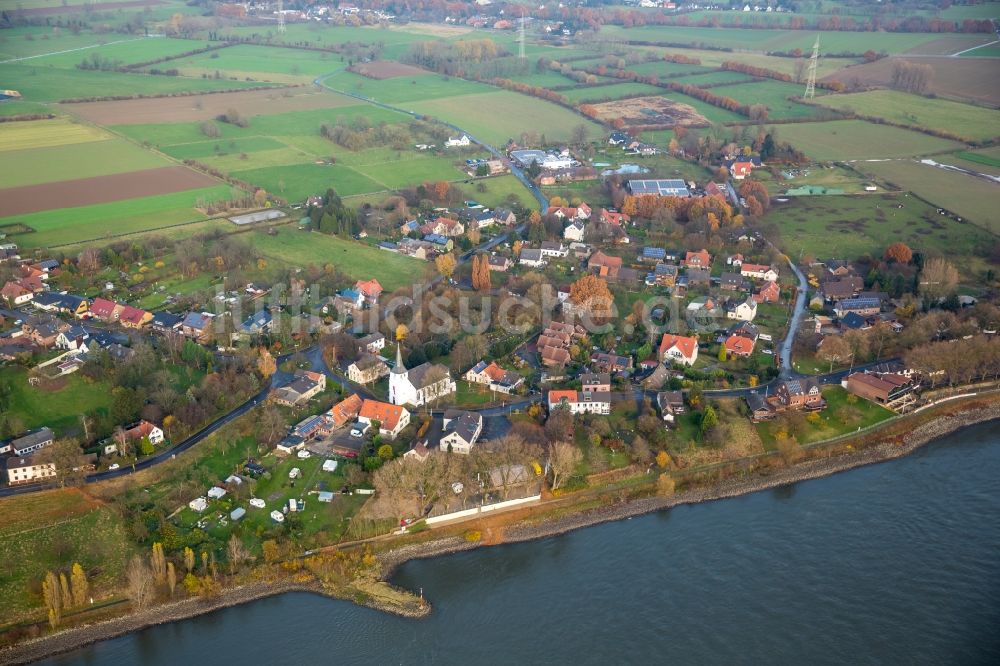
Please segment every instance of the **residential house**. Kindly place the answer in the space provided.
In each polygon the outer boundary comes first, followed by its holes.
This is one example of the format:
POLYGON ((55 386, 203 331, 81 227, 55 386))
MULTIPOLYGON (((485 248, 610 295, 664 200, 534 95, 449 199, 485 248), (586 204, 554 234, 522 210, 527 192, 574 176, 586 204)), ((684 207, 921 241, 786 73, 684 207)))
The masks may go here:
POLYGON ((467 147, 471 145, 470 137, 466 134, 461 135, 456 137, 450 137, 446 140, 445 145, 447 147, 467 147))
POLYGON ((829 302, 833 302, 852 298, 859 294, 864 288, 863 278, 856 276, 847 276, 825 281, 821 284, 821 290, 824 298, 829 302))
POLYGON ((684 263, 686 268, 710 269, 711 263, 711 256, 707 250, 703 249, 703 250, 695 252, 690 251, 686 252, 684 263))
POLYGON ((404 459, 414 459, 418 462, 423 463, 428 459, 432 452, 432 450, 427 446, 425 441, 421 441, 416 443, 402 455, 404 459))
POLYGON ((738 253, 737 254, 728 256, 726 262, 728 266, 732 266, 738 268, 743 264, 744 258, 742 254, 738 253))
POLYGON ((851 276, 856 276, 857 272, 851 263, 843 260, 831 260, 824 265, 828 274, 833 277, 840 278, 851 276))
POLYGON ((35 314, 27 317, 22 324, 22 333, 28 337, 34 345, 48 349, 54 346, 61 332, 69 329, 70 325, 49 314, 35 314))
POLYGON ((56 312, 69 314, 76 318, 81 318, 88 312, 89 306, 89 301, 85 298, 71 294, 51 292, 42 292, 35 295, 32 304, 35 308, 48 312, 56 312))
POLYGON ((421 226, 418 220, 414 219, 412 220, 408 220, 402 223, 399 228, 400 234, 407 237, 410 233, 418 232, 421 226))
POLYGON ((780 289, 777 282, 769 281, 764 284, 758 291, 753 294, 753 299, 759 303, 777 303, 780 297, 780 289))
POLYGON ((497 224, 509 227, 515 225, 517 221, 516 215, 509 209, 505 208, 498 208, 493 211, 493 216, 497 224))
POLYGON ((727 337, 723 344, 725 348, 727 357, 741 357, 745 358, 752 355, 755 347, 755 340, 738 334, 732 334, 727 337))
POLYGON ((586 233, 586 227, 585 223, 579 220, 575 220, 563 229, 563 238, 572 241, 583 241, 586 233))
POLYGON ((330 408, 324 415, 331 428, 341 427, 356 419, 363 405, 363 401, 361 397, 355 393, 330 408))
POLYGON ((851 298, 838 301, 834 307, 834 311, 837 316, 843 318, 849 313, 853 313, 864 317, 878 314, 881 310, 881 301, 877 298, 851 298))
POLYGON ((273 318, 269 311, 265 310, 253 314, 240 324, 240 334, 251 336, 258 335, 270 330, 273 324, 273 318))
POLYGON ((741 156, 734 159, 726 161, 725 164, 732 178, 737 181, 742 180, 749 176, 754 168, 762 165, 760 158, 756 156, 751 157, 745 156, 741 156))
POLYGON ((757 313, 757 303, 752 297, 748 297, 743 301, 729 301, 725 306, 727 318, 743 321, 753 321, 757 313))
POLYGON ((27 456, 44 448, 52 444, 54 440, 54 433, 49 427, 43 427, 11 440, 0 446, 0 453, 10 453, 11 455, 20 457, 27 456))
POLYGON ((452 239, 446 236, 438 234, 428 234, 424 236, 423 241, 431 246, 437 253, 446 253, 451 251, 454 247, 454 243, 452 239))
POLYGON ((364 302, 364 298, 359 290, 352 287, 344 289, 337 293, 333 300, 332 305, 335 310, 344 314, 349 314, 356 310, 360 310, 363 306, 364 302))
POLYGON ((602 223, 617 227, 625 227, 630 221, 630 216, 624 213, 612 211, 602 208, 600 212, 599 221, 602 223))
POLYGON ((9 306, 14 307, 21 305, 30 301, 34 298, 34 292, 18 282, 8 281, 0 291, 0 297, 7 301, 9 306))
POLYGON ((615 131, 610 134, 608 141, 609 145, 621 146, 626 145, 632 141, 631 136, 624 132, 620 131, 615 131))
POLYGON ((703 286, 707 286, 711 284, 711 276, 710 269, 706 268, 687 268, 685 275, 686 281, 685 283, 687 287, 703 286))
POLYGON ((590 257, 593 252, 593 248, 588 244, 580 242, 571 242, 569 245, 569 250, 576 259, 586 259, 590 257))
POLYGON ((209 339, 212 332, 212 328, 211 324, 214 318, 213 314, 205 312, 198 312, 192 311, 185 316, 181 323, 181 333, 186 337, 192 338, 197 341, 205 341, 209 339))
POLYGON ((304 370, 298 370, 290 383, 271 392, 271 399, 277 404, 288 406, 295 406, 306 402, 313 397, 326 389, 326 376, 322 373, 304 370))
POLYGON ((368 281, 358 280, 355 284, 355 288, 361 295, 365 303, 371 305, 377 304, 380 297, 384 290, 376 277, 368 281))
POLYGON ((601 373, 585 373, 580 375, 581 384, 583 392, 610 392, 611 388, 611 373, 603 372, 601 373))
POLYGON ((154 312, 150 324, 151 329, 162 334, 179 332, 183 321, 185 317, 164 311, 154 312))
POLYGON ((767 401, 779 411, 790 409, 810 411, 817 411, 825 407, 826 403, 822 396, 819 384, 814 378, 801 378, 779 382, 773 396, 769 397, 767 401))
POLYGON ((519 256, 519 262, 520 264, 535 268, 544 266, 547 262, 544 257, 541 249, 522 249, 519 256))
POLYGON ((396 363, 389 374, 389 398, 391 403, 395 405, 409 404, 419 406, 455 392, 457 387, 446 366, 426 362, 408 370, 403 363, 400 351, 397 347, 396 363))
POLYGON ((389 367, 381 358, 373 354, 363 354, 349 366, 347 371, 348 377, 353 383, 366 384, 375 382, 382 377, 389 374, 389 367))
POLYGON ((143 420, 125 427, 123 430, 126 438, 129 442, 137 442, 147 437, 152 445, 157 445, 162 444, 165 438, 163 430, 154 424, 144 419, 143 420))
POLYGON ((750 411, 751 420, 756 423, 773 419, 776 415, 775 411, 769 403, 766 397, 757 393, 751 393, 746 396, 746 401, 750 411))
POLYGON ((410 423, 410 412, 402 406, 374 400, 365 399, 358 414, 358 422, 369 425, 374 421, 379 421, 379 434, 390 439, 395 439, 410 423))
POLYGON ((767 265, 746 263, 742 263, 740 267, 742 276, 751 278, 764 280, 772 282, 778 280, 778 273, 771 267, 767 265))
POLYGON ((517 374, 506 370, 499 366, 495 361, 488 364, 484 361, 480 361, 462 376, 466 381, 489 386, 491 390, 509 394, 523 382, 523 378, 517 374))
POLYGON ((497 223, 493 213, 487 210, 478 212, 471 216, 470 222, 475 223, 476 227, 480 229, 489 227, 497 223))
POLYGON ((720 282, 720 289, 728 291, 741 291, 746 290, 748 286, 747 281, 741 274, 733 272, 725 272, 721 275, 720 282))
POLYGON ((121 310, 119 319, 119 323, 125 328, 138 330, 145 326, 153 317, 152 313, 135 307, 126 305, 121 310))
POLYGON ((588 270, 593 273, 601 277, 612 279, 616 279, 619 275, 622 265, 622 259, 619 257, 609 256, 598 250, 591 255, 588 261, 588 270))
POLYGON ((568 249, 559 242, 551 241, 543 241, 539 248, 543 257, 564 258, 568 255, 568 249))
POLYGON ((386 338, 382 333, 374 332, 357 339, 356 343, 357 347, 360 352, 376 353, 384 349, 386 342, 386 338))
POLYGON ((506 256, 493 254, 488 257, 488 264, 489 270, 494 271, 506 272, 511 267, 512 263, 510 259, 506 256))
POLYGON ((846 390, 865 399, 887 407, 897 406, 912 394, 917 385, 907 376, 896 373, 853 373, 847 377, 844 383, 846 390))
POLYGON ((33 456, 11 456, 6 459, 6 465, 7 481, 10 486, 14 486, 43 481, 56 476, 56 467, 54 463, 37 461, 33 456))
POLYGON ((696 362, 698 354, 698 339, 694 337, 679 336, 667 333, 663 335, 659 348, 659 357, 666 363, 672 362, 688 366, 692 366, 696 362))
POLYGON ((117 322, 124 306, 106 299, 99 297, 95 298, 89 309, 91 317, 110 323, 117 322))
POLYGON ((439 442, 440 451, 464 454, 469 454, 476 443, 482 431, 483 417, 479 413, 453 409, 448 409, 443 416, 443 425, 444 433, 439 442))
POLYGON ((74 326, 60 332, 57 336, 55 343, 56 348, 69 351, 78 351, 82 353, 87 353, 88 349, 87 342, 90 337, 88 331, 81 326, 74 326))
POLYGON ((548 396, 548 406, 551 414, 555 409, 567 409, 572 415, 585 413, 606 415, 610 413, 611 400, 610 393, 604 392, 594 393, 571 390, 550 390, 548 396))
POLYGON ((631 357, 597 351, 591 354, 590 361, 594 368, 603 373, 611 373, 625 376, 631 373, 633 366, 633 362, 631 357))
POLYGON ((730 325, 726 331, 726 335, 736 335, 751 339, 755 342, 759 339, 760 335, 759 328, 754 324, 748 321, 741 321, 730 325))
POLYGON ((676 417, 686 411, 683 395, 682 391, 665 391, 657 393, 656 402, 661 414, 662 419, 671 425, 676 425, 676 417))

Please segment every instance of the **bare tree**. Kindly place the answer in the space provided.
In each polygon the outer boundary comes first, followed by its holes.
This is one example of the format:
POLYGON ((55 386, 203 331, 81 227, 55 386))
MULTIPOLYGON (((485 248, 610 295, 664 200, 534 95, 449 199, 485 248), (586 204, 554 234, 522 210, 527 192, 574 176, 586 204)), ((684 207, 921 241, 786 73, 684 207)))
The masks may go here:
POLYGON ((549 463, 552 476, 552 489, 557 490, 573 472, 582 459, 582 452, 575 446, 568 442, 561 441, 553 444, 550 451, 549 463))
POLYGON ((154 595, 153 575, 143 557, 136 555, 130 561, 126 571, 127 595, 131 600, 136 611, 140 611, 147 605, 154 595))
POLYGON ((235 573, 238 567, 251 559, 251 554, 239 537, 234 532, 231 536, 227 545, 227 558, 230 565, 231 573, 235 573))

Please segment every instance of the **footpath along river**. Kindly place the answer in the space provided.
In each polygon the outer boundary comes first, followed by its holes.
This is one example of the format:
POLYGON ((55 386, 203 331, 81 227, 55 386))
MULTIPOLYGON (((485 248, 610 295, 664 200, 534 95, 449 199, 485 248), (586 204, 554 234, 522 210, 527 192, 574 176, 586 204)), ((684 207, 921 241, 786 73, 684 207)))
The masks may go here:
POLYGON ((963 429, 901 459, 737 498, 696 505, 589 528, 540 541, 489 548, 407 563, 398 570, 393 582, 412 589, 423 588, 435 610, 427 620, 408 620, 307 593, 291 593, 107 641, 42 662, 49 665, 170 664, 573 664, 1000 664, 1000 422, 963 429))

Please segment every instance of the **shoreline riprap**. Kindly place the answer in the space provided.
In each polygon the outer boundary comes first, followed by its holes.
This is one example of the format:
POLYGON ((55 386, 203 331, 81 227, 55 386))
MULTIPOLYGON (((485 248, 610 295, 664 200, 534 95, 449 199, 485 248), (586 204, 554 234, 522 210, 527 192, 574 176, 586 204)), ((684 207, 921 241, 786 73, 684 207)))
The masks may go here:
MULTIPOLYGON (((912 430, 901 443, 881 442, 857 451, 819 460, 806 461, 784 469, 756 473, 750 478, 725 480, 707 487, 691 489, 669 497, 653 497, 627 501, 531 523, 511 526, 505 529, 502 544, 517 543, 553 537, 574 530, 667 509, 676 506, 724 499, 827 476, 859 467, 883 462, 906 456, 930 442, 969 426, 1000 419, 1000 403, 984 408, 943 415, 912 430)), ((25 664, 158 625, 191 618, 218 610, 290 592, 306 592, 342 599, 330 594, 317 583, 280 582, 274 583, 252 583, 225 590, 213 599, 192 598, 153 607, 131 615, 99 621, 28 641, 0 651, 0 664, 25 664)), ((480 542, 470 542, 458 536, 449 537, 402 546, 381 553, 382 580, 387 582, 397 568, 409 560, 430 558, 490 546, 480 542)), ((429 604, 418 613, 407 613, 369 598, 364 604, 377 610, 413 617, 426 616, 430 611, 429 604)))

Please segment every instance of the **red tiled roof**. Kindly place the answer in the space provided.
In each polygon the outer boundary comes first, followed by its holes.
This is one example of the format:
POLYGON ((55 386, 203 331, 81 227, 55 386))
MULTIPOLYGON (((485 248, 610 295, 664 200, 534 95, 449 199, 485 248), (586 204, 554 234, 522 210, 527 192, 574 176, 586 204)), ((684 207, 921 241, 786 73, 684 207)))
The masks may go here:
POLYGON ((102 298, 95 298, 90 308, 90 311, 94 316, 104 318, 110 317, 118 306, 118 304, 102 298))
POLYGON ((358 416, 371 420, 377 420, 381 423, 381 428, 390 431, 395 430, 401 416, 404 408, 400 406, 373 400, 364 400, 364 401, 358 416))
POLYGON ((548 396, 548 400, 549 404, 558 403, 564 399, 568 402, 574 403, 578 401, 577 396, 577 391, 573 390, 550 390, 548 396))
POLYGON ((333 421, 335 425, 340 426, 357 417, 363 405, 363 401, 357 393, 352 395, 330 408, 327 413, 333 421))
POLYGON ((149 313, 141 309, 130 306, 125 306, 120 313, 120 321, 137 325, 141 324, 149 313))
POLYGON ((365 282, 360 280, 356 282, 355 287, 363 294, 367 297, 375 297, 382 293, 383 289, 377 278, 374 278, 365 282))
POLYGON ((743 355, 748 355, 753 352, 754 345, 753 341, 744 337, 736 335, 731 335, 725 342, 726 352, 743 355))
POLYGON ((669 334, 664 334, 660 344, 659 352, 661 356, 670 349, 675 347, 687 358, 692 357, 697 349, 698 342, 696 338, 669 334))
POLYGON ((687 251, 685 258, 685 264, 690 264, 694 258, 699 259, 698 265, 703 266, 708 266, 711 262, 711 257, 707 250, 703 250, 696 252, 687 251))

